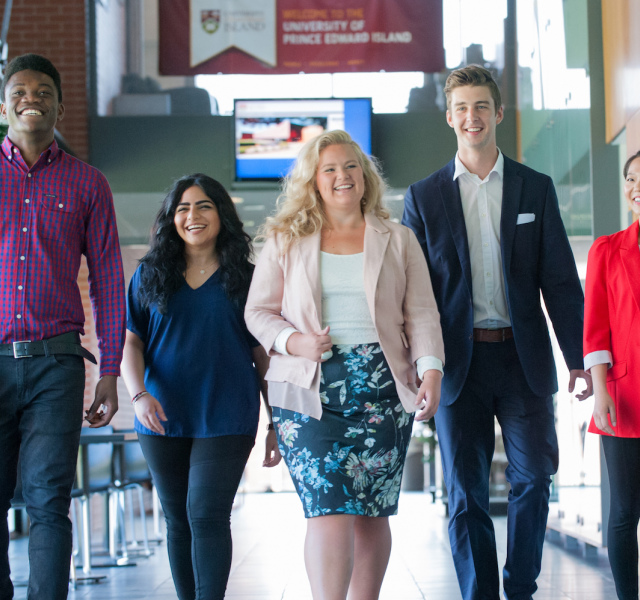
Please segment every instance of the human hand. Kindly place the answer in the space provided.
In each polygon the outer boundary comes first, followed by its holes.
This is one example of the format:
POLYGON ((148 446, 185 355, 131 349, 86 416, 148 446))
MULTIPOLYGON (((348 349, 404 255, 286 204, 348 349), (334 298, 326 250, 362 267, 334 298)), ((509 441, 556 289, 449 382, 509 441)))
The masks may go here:
POLYGON ((614 437, 615 433, 611 426, 617 426, 615 403, 607 391, 603 391, 597 394, 596 392, 593 416, 596 427, 600 430, 614 437), (610 417, 611 425, 610 426, 608 417, 610 417))
POLYGON ((423 375, 423 379, 416 397, 415 403, 419 408, 415 415, 415 421, 427 421, 433 417, 436 413, 440 402, 442 373, 436 369, 427 369, 423 375))
POLYGON ((279 464, 282 458, 277 442, 277 435, 275 430, 270 429, 267 434, 265 442, 265 457, 263 463, 263 467, 271 468, 279 464))
POLYGON ((89 423, 91 428, 97 428, 105 426, 111 421, 118 409, 117 382, 117 377, 112 375, 106 375, 100 378, 96 386, 94 400, 89 410, 85 411, 85 420, 89 423))
POLYGON ((583 378, 587 386, 582 392, 576 394, 576 398, 580 401, 584 400, 593 394, 593 382, 590 373, 580 369, 570 370, 570 379, 568 389, 569 393, 573 393, 577 378, 583 378))
POLYGON ((134 404, 134 411, 140 423, 148 429, 156 433, 163 435, 165 434, 165 430, 160 421, 166 421, 168 420, 159 401, 150 394, 147 393, 139 398, 134 404))
POLYGON ((330 357, 321 358, 324 353, 330 351, 332 347, 332 341, 329 335, 330 326, 328 326, 321 330, 305 334, 298 332, 293 333, 287 340, 286 349, 290 354, 303 357, 316 362, 322 362, 326 360, 330 357))

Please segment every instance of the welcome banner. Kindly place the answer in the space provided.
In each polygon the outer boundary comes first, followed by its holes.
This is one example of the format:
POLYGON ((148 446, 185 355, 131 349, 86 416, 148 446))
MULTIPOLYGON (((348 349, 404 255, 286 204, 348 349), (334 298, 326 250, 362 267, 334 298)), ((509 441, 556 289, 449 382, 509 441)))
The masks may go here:
POLYGON ((187 75, 221 73, 266 74, 270 73, 386 71, 413 71, 436 72, 444 69, 444 56, 442 28, 442 0, 162 0, 159 4, 160 30, 160 73, 164 75, 187 75))

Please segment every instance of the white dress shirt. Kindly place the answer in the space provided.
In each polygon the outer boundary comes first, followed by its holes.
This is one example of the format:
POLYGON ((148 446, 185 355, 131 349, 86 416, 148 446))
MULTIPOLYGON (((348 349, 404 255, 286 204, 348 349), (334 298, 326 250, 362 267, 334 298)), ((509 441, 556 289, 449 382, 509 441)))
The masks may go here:
POLYGON ((502 203, 504 158, 499 150, 497 161, 485 179, 469 172, 456 153, 454 179, 458 182, 467 234, 470 258, 474 315, 474 328, 495 329, 511 326, 505 292, 500 243, 500 227, 502 203))

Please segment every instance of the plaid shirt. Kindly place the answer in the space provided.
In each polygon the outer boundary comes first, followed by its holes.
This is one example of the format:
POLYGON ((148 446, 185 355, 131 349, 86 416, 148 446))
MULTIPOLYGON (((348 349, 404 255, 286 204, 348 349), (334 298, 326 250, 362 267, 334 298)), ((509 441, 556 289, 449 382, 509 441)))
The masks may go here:
POLYGON ((6 136, 0 150, 0 198, 2 214, 0 221, 0 343, 45 339, 71 331, 84 332, 84 311, 77 280, 82 253, 86 256, 89 272, 89 284, 100 354, 100 375, 119 375, 125 325, 124 278, 112 196, 106 178, 96 169, 60 150, 55 140, 30 170, 16 146, 6 136))

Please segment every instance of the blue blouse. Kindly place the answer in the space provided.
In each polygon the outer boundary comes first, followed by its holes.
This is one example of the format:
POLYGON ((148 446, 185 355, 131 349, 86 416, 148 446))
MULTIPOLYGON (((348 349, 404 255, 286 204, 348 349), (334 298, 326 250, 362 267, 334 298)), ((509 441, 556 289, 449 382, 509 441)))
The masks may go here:
MULTIPOLYGON (((252 348, 259 345, 246 328, 242 308, 235 307, 228 299, 222 287, 219 271, 215 272, 202 286, 194 290, 186 283, 169 299, 165 315, 159 313, 155 307, 141 308, 137 294, 140 284, 140 266, 132 277, 127 296, 127 328, 144 341, 145 387, 161 404, 168 419, 163 425, 167 436, 201 438, 229 435, 256 435, 259 412, 259 378, 252 359, 252 348)), ((143 434, 158 435, 145 427, 135 418, 135 430, 143 434)))

